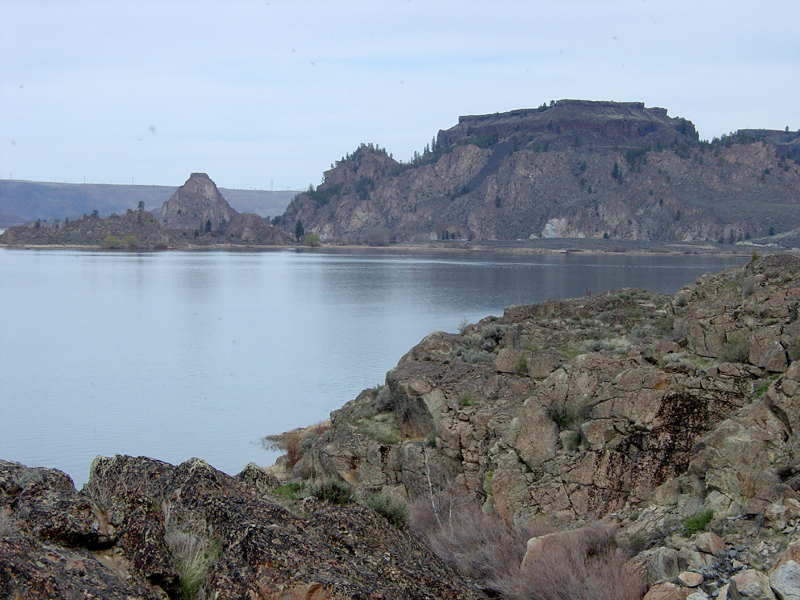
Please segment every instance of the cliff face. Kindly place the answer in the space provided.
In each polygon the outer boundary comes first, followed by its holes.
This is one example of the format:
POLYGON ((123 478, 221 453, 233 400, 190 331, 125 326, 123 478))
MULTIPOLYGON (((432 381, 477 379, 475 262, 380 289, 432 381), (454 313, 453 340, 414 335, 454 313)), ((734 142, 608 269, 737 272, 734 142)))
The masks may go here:
POLYGON ((217 229, 238 214, 221 195, 214 182, 204 173, 192 173, 190 177, 163 205, 159 221, 165 229, 204 229, 209 220, 213 229, 217 229))
POLYGON ((284 227, 292 228, 297 219, 323 239, 363 242, 461 238, 501 240, 556 237, 683 241, 704 240, 730 242, 767 236, 800 227, 800 167, 796 161, 800 133, 747 130, 711 143, 700 142, 692 122, 668 116, 664 108, 646 108, 640 103, 564 101, 537 109, 490 115, 461 117, 457 126, 438 134, 434 148, 408 164, 396 163, 380 149, 365 145, 329 170, 318 188, 295 197, 283 217, 284 227))

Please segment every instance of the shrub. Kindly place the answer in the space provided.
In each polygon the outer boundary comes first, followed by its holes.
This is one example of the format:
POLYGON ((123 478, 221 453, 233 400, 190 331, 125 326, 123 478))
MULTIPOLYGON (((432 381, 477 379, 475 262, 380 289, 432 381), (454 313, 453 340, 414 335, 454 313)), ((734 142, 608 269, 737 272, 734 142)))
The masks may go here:
POLYGON ((122 242, 126 247, 133 248, 137 248, 139 245, 138 239, 133 235, 128 235, 123 238, 122 242))
POLYGON ((311 490, 311 494, 318 499, 324 501, 342 506, 349 504, 352 500, 352 487, 345 482, 330 480, 313 487, 311 490))
POLYGON ((458 330, 461 335, 465 335, 470 324, 470 323, 466 316, 463 316, 459 322, 458 329, 458 330))
POLYGON ((290 500, 297 500, 304 496, 305 496, 306 486, 304 482, 288 482, 290 483, 282 484, 275 489, 275 493, 290 500))
POLYGON ((516 365, 515 372, 518 375, 528 375, 528 364, 526 359, 524 355, 519 358, 518 364, 516 365))
POLYGON ((550 532, 543 528, 510 525, 497 516, 484 514, 477 501, 446 492, 419 500, 411 509, 411 527, 439 557, 461 574, 477 581, 497 595, 511 599, 540 600, 640 600, 647 588, 641 576, 626 566, 626 556, 615 546, 612 530, 597 526, 584 528, 575 534, 556 539, 539 559, 521 567, 528 539, 550 532))
POLYGON ((447 491, 428 498, 422 498, 413 504, 411 510, 411 528, 432 550, 452 568, 461 574, 495 589, 500 589, 499 582, 519 571, 519 566, 525 553, 527 540, 534 535, 531 530, 510 526, 497 516, 483 514, 477 500, 447 491))
POLYGON ((723 346, 720 358, 723 362, 739 363, 743 363, 747 361, 749 356, 749 349, 747 341, 744 339, 737 339, 726 342, 723 346))
POLYGON ((797 337, 791 344, 787 349, 787 354, 790 361, 795 361, 800 359, 800 337, 797 337))
POLYGON ((514 598, 536 600, 638 600, 642 598, 647 588, 644 577, 627 564, 627 556, 615 546, 613 532, 608 528, 596 524, 575 531, 549 544, 547 550, 536 560, 523 565, 518 576, 505 591, 514 598))
POLYGON ((15 537, 18 532, 18 526, 15 520, 9 515, 3 512, 0 512, 0 537, 15 537))
POLYGON ((390 524, 399 529, 405 528, 407 524, 409 516, 408 508, 406 504, 396 500, 390 496, 383 494, 377 494, 368 496, 364 499, 364 504, 388 520, 390 524))
POLYGON ((114 235, 110 235, 103 240, 103 245, 105 248, 114 249, 122 248, 123 244, 122 240, 118 237, 114 235))
POLYGON ((684 520, 684 533, 687 538, 694 534, 705 530, 707 526, 711 521, 713 519, 714 513, 712 509, 708 509, 704 511, 700 512, 688 517, 684 520))
POLYGON ((450 352, 450 359, 454 361, 469 363, 487 362, 491 362, 495 360, 496 356, 491 352, 467 346, 460 346, 450 352))

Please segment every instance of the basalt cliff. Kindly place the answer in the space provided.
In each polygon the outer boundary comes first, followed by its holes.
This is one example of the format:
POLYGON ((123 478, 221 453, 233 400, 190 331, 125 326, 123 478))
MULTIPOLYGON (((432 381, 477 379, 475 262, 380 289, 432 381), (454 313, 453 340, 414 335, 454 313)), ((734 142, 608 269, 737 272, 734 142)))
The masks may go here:
POLYGON ((195 459, 176 467, 149 458, 97 458, 82 492, 61 472, 0 461, 0 597, 176 598, 187 592, 198 598, 406 598, 677 599, 796 598, 800 590, 800 259, 786 255, 754 256, 746 265, 700 278, 671 297, 630 289, 556 302, 508 307, 503 315, 464 325, 458 334, 432 333, 407 353, 387 375, 385 385, 363 391, 323 423, 272 437, 287 453, 269 470, 251 465, 232 478, 195 459), (188 556, 199 557, 202 568, 188 569, 188 556), (402 506, 413 507, 409 526, 402 506))
POLYGON ((438 133, 430 145, 409 163, 399 163, 379 147, 364 145, 325 171, 322 184, 296 196, 281 219, 290 232, 298 219, 324 241, 345 241, 375 244, 442 239, 506 240, 549 238, 607 238, 628 240, 733 242, 761 238, 780 243, 779 234, 789 234, 796 246, 800 209, 800 132, 745 130, 707 142, 699 140, 694 125, 686 119, 669 117, 664 108, 646 108, 644 104, 563 100, 532 109, 460 118, 456 126, 438 133))

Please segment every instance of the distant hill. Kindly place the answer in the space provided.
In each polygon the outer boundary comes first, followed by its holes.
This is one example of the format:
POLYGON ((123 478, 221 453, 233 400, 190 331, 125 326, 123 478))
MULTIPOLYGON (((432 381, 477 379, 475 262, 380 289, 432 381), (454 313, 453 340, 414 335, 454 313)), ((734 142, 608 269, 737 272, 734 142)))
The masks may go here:
POLYGON ((537 108, 459 118, 459 124, 438 134, 431 145, 409 163, 397 162, 381 148, 364 144, 325 172, 322 185, 297 195, 279 221, 290 232, 298 219, 324 241, 372 243, 450 239, 509 240, 545 238, 605 238, 630 240, 734 242, 767 237, 800 228, 800 132, 745 130, 709 142, 701 141, 691 121, 669 116, 664 108, 646 108, 643 103, 564 100, 537 108))
MULTIPOLYGON (((113 213, 122 214, 128 209, 136 209, 140 200, 144 201, 146 209, 158 215, 163 204, 179 187, 172 186, 49 183, 14 180, 0 180, 0 227, 7 227, 39 219, 46 220, 80 217, 95 210, 104 217, 113 213)), ((220 188, 221 195, 239 212, 256 213, 263 217, 280 215, 297 191, 274 191, 227 189, 220 188)))
POLYGON ((136 211, 129 208, 102 218, 98 208, 78 218, 54 218, 49 222, 40 218, 34 222, 10 227, 0 234, 0 245, 15 246, 72 246, 138 249, 162 249, 195 246, 262 246, 287 245, 293 242, 292 236, 279 227, 273 226, 270 220, 253 213, 239 213, 231 207, 221 194, 215 183, 204 173, 192 173, 188 180, 173 193, 156 212, 144 210, 146 204, 137 204, 136 211), (154 212, 161 215, 157 219, 154 212))

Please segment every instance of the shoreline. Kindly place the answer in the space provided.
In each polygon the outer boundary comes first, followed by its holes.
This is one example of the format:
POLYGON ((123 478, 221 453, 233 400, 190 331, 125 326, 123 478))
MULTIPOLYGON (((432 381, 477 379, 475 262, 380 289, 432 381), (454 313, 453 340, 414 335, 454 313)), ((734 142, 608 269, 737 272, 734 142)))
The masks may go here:
POLYGON ((554 238, 545 240, 505 241, 470 241, 397 243, 384 246, 323 244, 316 247, 297 245, 206 244, 202 245, 189 244, 164 248, 111 249, 96 245, 74 244, 0 244, 0 248, 20 250, 68 250, 140 253, 185 251, 189 252, 208 251, 259 252, 293 250, 302 251, 351 251, 469 252, 525 254, 570 253, 649 255, 716 255, 749 256, 754 253, 763 254, 785 253, 792 254, 800 253, 797 248, 784 248, 774 245, 761 245, 750 243, 727 244, 723 245, 710 242, 654 242, 634 240, 598 240, 582 238, 554 238))

